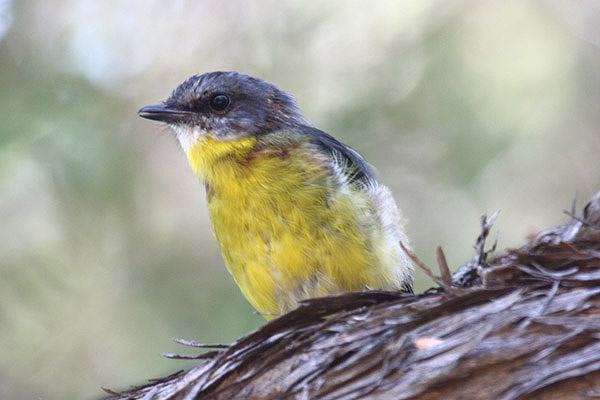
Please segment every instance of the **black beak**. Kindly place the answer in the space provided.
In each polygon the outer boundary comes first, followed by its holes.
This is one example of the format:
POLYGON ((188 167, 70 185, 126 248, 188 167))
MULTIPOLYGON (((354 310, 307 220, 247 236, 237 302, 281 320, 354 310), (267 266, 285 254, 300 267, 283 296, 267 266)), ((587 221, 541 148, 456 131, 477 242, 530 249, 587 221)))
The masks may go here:
POLYGON ((153 105, 151 106, 147 106, 142 108, 137 112, 139 116, 149 119, 163 122, 168 123, 173 123, 182 121, 182 120, 190 117, 192 113, 188 111, 184 111, 171 108, 165 105, 153 105))

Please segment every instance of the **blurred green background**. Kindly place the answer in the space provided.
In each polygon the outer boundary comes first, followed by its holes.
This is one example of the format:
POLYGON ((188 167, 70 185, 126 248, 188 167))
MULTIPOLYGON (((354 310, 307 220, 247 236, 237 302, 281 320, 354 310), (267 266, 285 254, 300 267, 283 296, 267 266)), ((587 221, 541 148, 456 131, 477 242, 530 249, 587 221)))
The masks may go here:
MULTIPOLYGON (((471 260, 480 214, 502 209, 496 228, 500 232, 499 249, 521 245, 528 235, 567 220, 562 212, 578 194, 581 203, 600 188, 600 4, 596 1, 448 1, 440 0, 368 1, 150 1, 34 0, 0 1, 0 398, 98 398, 101 386, 118 389, 172 372, 188 364, 162 358, 160 352, 190 352, 170 341, 172 337, 227 343, 262 324, 228 275, 211 234, 202 189, 169 130, 135 115, 138 108, 164 100, 172 89, 192 74, 216 70, 237 70, 269 80, 295 96, 308 119, 364 154, 379 170, 409 220, 408 230, 418 256, 433 266, 435 246, 442 245, 453 268, 471 260)), ((433 284, 419 274, 417 286, 420 291, 433 284)))

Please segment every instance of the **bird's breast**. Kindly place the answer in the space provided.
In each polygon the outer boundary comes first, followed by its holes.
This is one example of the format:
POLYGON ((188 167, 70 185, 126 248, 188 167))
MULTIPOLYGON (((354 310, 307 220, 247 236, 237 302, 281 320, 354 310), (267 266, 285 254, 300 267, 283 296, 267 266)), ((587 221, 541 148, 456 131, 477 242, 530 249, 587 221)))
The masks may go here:
POLYGON ((349 187, 342 187, 331 168, 327 167, 320 156, 300 146, 291 146, 285 149, 263 149, 248 151, 250 142, 240 143, 220 143, 216 147, 206 146, 191 149, 188 155, 193 168, 204 179, 207 189, 208 204, 213 230, 228 268, 244 294, 259 311, 280 312, 295 307, 300 299, 349 290, 358 290, 375 283, 370 275, 369 264, 373 262, 369 231, 375 223, 368 217, 373 214, 365 195, 349 187))

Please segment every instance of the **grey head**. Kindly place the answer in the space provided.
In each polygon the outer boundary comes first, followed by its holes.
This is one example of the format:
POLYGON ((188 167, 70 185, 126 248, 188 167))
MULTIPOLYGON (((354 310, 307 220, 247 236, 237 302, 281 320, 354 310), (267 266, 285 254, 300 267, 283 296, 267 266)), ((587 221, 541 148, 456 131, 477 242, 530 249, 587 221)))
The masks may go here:
POLYGON ((225 140, 233 140, 252 135, 259 135, 292 126, 305 125, 312 125, 301 116, 293 98, 270 83, 241 73, 217 71, 193 76, 177 87, 162 105, 144 107, 138 111, 139 115, 145 118, 162 121, 172 125, 175 130, 183 126, 201 131, 213 137, 225 140))

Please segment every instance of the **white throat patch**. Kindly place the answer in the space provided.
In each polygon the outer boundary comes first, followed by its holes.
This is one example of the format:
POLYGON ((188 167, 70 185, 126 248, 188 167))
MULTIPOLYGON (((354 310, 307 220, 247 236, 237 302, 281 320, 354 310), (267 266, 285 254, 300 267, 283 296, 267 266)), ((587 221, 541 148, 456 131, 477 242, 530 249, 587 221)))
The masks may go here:
POLYGON ((204 130, 197 126, 192 127, 188 125, 175 124, 169 126, 176 134, 176 136, 183 150, 187 154, 193 146, 199 142, 200 138, 204 137, 208 135, 207 131, 204 130))

